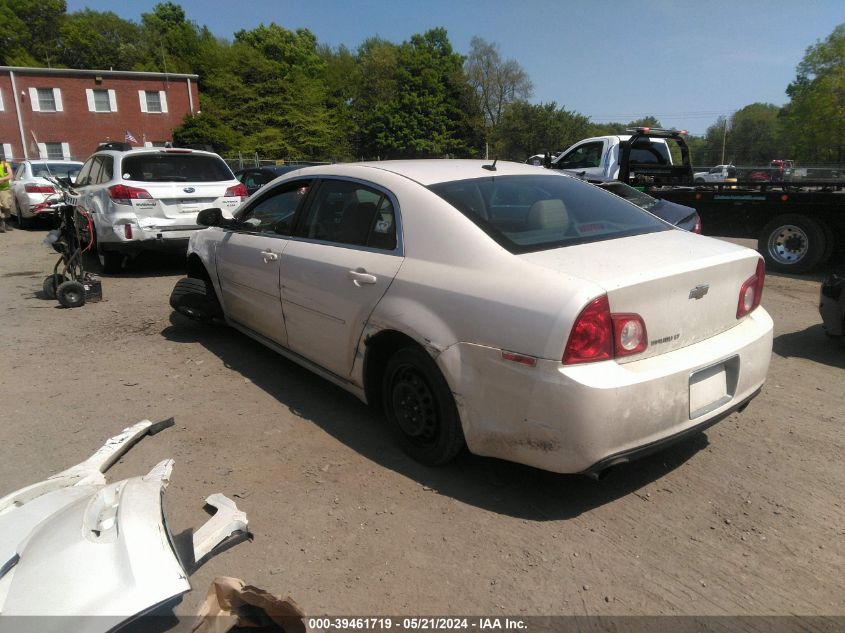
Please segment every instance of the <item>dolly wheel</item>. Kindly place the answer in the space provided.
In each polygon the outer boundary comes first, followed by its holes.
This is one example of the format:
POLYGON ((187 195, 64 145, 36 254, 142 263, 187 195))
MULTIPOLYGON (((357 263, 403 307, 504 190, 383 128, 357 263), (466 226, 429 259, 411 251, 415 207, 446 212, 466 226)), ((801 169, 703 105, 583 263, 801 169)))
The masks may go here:
POLYGON ((72 280, 61 283, 56 290, 56 297, 58 301, 63 307, 69 308, 82 307, 85 303, 85 290, 83 284, 77 281, 72 280))
POLYGON ((56 299, 57 297, 56 292, 59 285, 66 281, 66 278, 63 274, 55 273, 43 279, 42 289, 45 295, 49 299, 56 299))

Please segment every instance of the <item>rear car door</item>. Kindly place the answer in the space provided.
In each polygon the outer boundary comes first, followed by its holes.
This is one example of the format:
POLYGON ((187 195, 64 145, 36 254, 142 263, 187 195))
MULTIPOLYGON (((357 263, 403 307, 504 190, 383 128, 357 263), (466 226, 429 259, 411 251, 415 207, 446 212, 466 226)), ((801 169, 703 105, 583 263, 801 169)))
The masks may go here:
POLYGON ((282 297, 289 348, 337 375, 345 377, 350 374, 359 338, 371 313, 392 282, 403 261, 403 253, 397 200, 391 193, 372 184, 340 179, 325 179, 310 197, 293 237, 282 255, 282 297))
POLYGON ((281 256, 287 246, 296 211, 307 193, 309 181, 296 181, 273 189, 250 203, 239 215, 234 227, 225 229, 225 237, 217 244, 216 265, 224 309, 228 318, 265 337, 282 345, 287 346, 287 335, 281 303, 280 276, 281 256))

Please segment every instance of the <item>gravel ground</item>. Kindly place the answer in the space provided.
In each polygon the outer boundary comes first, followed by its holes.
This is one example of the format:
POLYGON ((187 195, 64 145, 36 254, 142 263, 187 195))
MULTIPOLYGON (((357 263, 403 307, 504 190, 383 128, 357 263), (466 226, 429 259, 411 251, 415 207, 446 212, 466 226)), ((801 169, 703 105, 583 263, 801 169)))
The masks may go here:
POLYGON ((588 615, 845 615, 845 528, 843 448, 845 345, 824 336, 817 309, 820 274, 800 277, 769 275, 762 303, 775 319, 774 351, 767 385, 749 408, 685 442, 635 464, 621 467, 599 482, 468 455, 442 469, 426 469, 403 456, 370 410, 350 395, 229 328, 199 325, 171 312, 166 299, 183 270, 181 259, 142 258, 123 274, 103 277, 104 301, 68 311, 41 296, 41 282, 55 261, 55 253, 40 244, 45 231, 16 231, 0 236, 0 367, 4 396, 0 414, 0 495, 41 479, 84 459, 106 439, 137 420, 175 417, 175 427, 142 441, 108 472, 111 481, 147 472, 159 460, 172 456, 176 463, 165 501, 172 530, 180 534, 204 522, 203 499, 215 491, 231 496, 249 516, 254 539, 222 552, 199 569, 177 614, 195 613, 215 575, 235 576, 273 593, 292 596, 309 615, 435 614, 588 615))

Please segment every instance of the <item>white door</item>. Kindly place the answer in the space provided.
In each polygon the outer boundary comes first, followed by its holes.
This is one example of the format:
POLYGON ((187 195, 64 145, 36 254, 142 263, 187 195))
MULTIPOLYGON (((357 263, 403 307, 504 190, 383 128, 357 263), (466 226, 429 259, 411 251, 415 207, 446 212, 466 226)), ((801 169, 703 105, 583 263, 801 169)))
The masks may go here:
POLYGON ((227 317, 252 330, 282 345, 287 346, 287 336, 281 301, 280 276, 281 257, 289 243, 288 236, 291 230, 296 210, 307 192, 308 182, 299 181, 272 189, 249 203, 248 207, 238 214, 234 227, 224 229, 226 234, 216 247, 216 268, 221 290, 221 300, 227 317))
POLYGON ((282 256, 282 296, 289 348, 339 376, 345 377, 350 374, 361 333, 371 313, 393 280, 403 260, 394 203, 388 193, 358 183, 340 180, 324 180, 309 203, 303 220, 282 256))

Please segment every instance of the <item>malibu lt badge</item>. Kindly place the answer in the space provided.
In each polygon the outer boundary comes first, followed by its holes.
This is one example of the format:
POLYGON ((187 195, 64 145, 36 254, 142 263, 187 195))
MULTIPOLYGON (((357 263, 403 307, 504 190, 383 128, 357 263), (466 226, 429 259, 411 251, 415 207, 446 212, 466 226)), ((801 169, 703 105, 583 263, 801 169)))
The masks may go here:
POLYGON ((709 289, 709 285, 705 284, 700 284, 690 290, 688 298, 697 300, 702 298, 708 293, 709 289))

